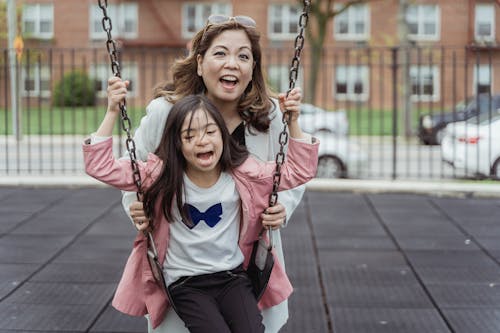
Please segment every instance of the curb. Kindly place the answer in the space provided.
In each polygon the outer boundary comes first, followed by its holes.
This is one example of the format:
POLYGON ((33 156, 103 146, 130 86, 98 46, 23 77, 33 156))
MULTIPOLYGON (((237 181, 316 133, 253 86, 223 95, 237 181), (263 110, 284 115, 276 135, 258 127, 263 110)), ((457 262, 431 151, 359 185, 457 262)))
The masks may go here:
MULTIPOLYGON (((403 193, 422 194, 440 196, 490 198, 500 198, 500 183, 493 183, 479 184, 476 182, 452 181, 425 181, 385 180, 343 179, 314 179, 307 183, 306 188, 312 191, 344 192, 365 193, 403 193)), ((86 175, 30 175, 28 176, 0 176, 0 187, 68 187, 72 188, 81 187, 106 187, 108 186, 86 175)))

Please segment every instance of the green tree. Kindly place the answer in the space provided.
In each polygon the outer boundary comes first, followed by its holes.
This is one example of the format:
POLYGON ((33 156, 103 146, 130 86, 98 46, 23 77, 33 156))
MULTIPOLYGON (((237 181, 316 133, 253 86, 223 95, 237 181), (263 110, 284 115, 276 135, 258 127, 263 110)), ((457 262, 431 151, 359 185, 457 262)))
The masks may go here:
MULTIPOLYGON (((323 50, 325 39, 327 35, 327 24, 337 15, 341 13, 351 6, 358 4, 377 1, 381 0, 352 0, 346 1, 324 0, 311 0, 309 25, 306 32, 309 43, 311 47, 311 62, 309 70, 309 81, 306 88, 305 94, 307 102, 313 102, 315 97, 317 82, 323 56, 323 50)), ((298 0, 299 4, 304 1, 298 0)))

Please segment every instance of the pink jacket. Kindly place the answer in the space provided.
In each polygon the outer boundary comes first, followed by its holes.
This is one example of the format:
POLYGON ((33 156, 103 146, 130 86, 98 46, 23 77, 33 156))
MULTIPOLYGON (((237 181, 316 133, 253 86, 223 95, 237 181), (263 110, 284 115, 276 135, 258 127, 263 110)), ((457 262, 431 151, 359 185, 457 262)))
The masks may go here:
MULTIPOLYGON (((138 233, 113 300, 113 306, 119 311, 134 316, 149 314, 153 328, 157 327, 164 319, 169 302, 167 296, 155 281, 147 259, 147 243, 143 233, 138 233)), ((275 162, 262 162, 250 157, 232 173, 242 204, 243 218, 240 229, 239 246, 244 256, 244 267, 246 268, 251 255, 252 245, 261 230, 260 215, 268 205, 269 195, 272 191, 275 162)), ((122 190, 135 191, 130 160, 118 160, 113 157, 112 146, 112 138, 102 142, 91 145, 83 144, 84 160, 87 174, 103 182, 122 190)), ((279 190, 285 190, 303 184, 315 176, 317 166, 319 141, 312 144, 290 139, 288 147, 287 157, 281 169, 282 176, 279 190)), ((293 289, 285 271, 275 255, 275 264, 266 290, 258 305, 260 309, 271 307, 280 303, 289 297, 293 289)), ((155 227, 153 236, 161 263, 163 263, 168 246, 169 234, 169 224, 157 206, 155 227)), ((155 155, 150 153, 146 162, 139 161, 139 167, 144 188, 149 187, 161 172, 162 161, 155 155)))

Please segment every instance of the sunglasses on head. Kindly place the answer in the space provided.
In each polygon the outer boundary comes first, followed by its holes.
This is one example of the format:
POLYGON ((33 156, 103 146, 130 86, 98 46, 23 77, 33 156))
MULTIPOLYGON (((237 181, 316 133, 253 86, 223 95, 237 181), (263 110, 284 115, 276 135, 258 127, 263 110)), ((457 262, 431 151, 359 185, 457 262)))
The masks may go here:
POLYGON ((213 14, 208 17, 207 22, 207 26, 209 25, 213 25, 227 23, 232 21, 242 25, 243 26, 247 27, 256 28, 256 23, 254 19, 248 16, 239 15, 237 16, 230 16, 218 14, 213 14))

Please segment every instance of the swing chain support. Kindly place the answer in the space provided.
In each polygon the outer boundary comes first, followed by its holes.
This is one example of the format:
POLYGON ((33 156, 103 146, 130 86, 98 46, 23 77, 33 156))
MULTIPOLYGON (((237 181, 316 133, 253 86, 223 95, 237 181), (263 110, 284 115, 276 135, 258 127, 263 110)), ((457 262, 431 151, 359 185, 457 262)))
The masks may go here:
MULTIPOLYGON (((142 188, 142 182, 136 155, 136 146, 131 134, 131 127, 132 129, 131 121, 128 115, 126 105, 126 100, 124 99, 119 105, 122 123, 122 128, 126 133, 126 148, 129 154, 131 163, 133 178, 135 184, 137 188, 137 198, 140 202, 143 193, 142 188)), ((102 25, 104 30, 107 34, 106 48, 110 57, 111 65, 111 69, 114 76, 121 78, 119 58, 119 52, 117 49, 116 41, 112 37, 111 30, 112 32, 112 22, 107 12, 107 0, 98 0, 98 5, 101 9, 103 13, 102 25)))
MULTIPOLYGON (((311 0, 303 0, 303 10, 299 20, 299 32, 295 39, 294 50, 295 50, 289 73, 289 88, 286 94, 287 97, 293 88, 294 90, 297 79, 300 65, 301 53, 303 49, 305 40, 304 33, 308 23, 311 0)), ((276 155, 276 166, 273 178, 273 188, 269 198, 269 206, 274 206, 278 200, 278 191, 281 179, 281 168, 285 159, 285 154, 284 149, 288 141, 288 135, 287 128, 290 117, 289 111, 282 114, 283 116, 282 121, 284 125, 279 137, 280 150, 276 155)))

